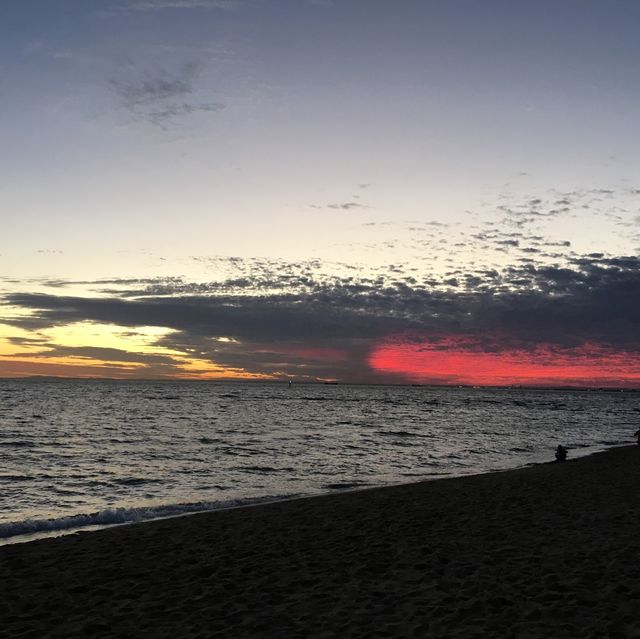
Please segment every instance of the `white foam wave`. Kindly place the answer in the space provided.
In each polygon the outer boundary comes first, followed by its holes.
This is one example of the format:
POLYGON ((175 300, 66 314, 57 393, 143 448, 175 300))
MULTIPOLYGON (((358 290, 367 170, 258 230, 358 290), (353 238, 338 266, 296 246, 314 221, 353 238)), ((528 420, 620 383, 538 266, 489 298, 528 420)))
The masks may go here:
POLYGON ((166 518, 195 513, 220 510, 286 499, 294 498, 299 495, 276 496, 272 495, 247 499, 239 499, 210 502, 203 502, 124 508, 111 508, 87 514, 80 514, 48 519, 30 519, 14 522, 0 523, 0 540, 9 540, 15 536, 35 535, 48 532, 70 532, 91 527, 105 527, 166 518))

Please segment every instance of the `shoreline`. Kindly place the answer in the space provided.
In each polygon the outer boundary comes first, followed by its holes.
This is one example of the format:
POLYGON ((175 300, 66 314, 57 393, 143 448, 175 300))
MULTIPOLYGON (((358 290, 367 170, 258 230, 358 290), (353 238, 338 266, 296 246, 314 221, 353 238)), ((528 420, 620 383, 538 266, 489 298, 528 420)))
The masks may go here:
MULTIPOLYGON (((407 486, 443 480, 494 474, 529 468, 555 462, 551 460, 547 462, 534 461, 511 467, 461 474, 444 474, 436 473, 429 477, 412 481, 375 485, 365 485, 348 488, 338 488, 327 492, 290 495, 240 498, 238 504, 217 506, 217 504, 225 504, 224 500, 209 503, 216 506, 200 509, 191 507, 203 505, 207 502, 181 502, 173 504, 160 504, 149 506, 149 510, 180 510, 174 514, 170 514, 110 523, 92 523, 91 518, 98 518, 105 513, 117 513, 116 517, 123 511, 136 511, 146 508, 131 506, 115 506, 90 513, 84 513, 47 519, 30 519, 4 524, 0 523, 0 530, 7 525, 46 524, 70 519, 85 519, 87 523, 57 528, 45 528, 35 531, 0 537, 0 547, 62 537, 81 533, 96 532, 112 528, 161 521, 202 514, 219 512, 241 508, 252 508, 268 504, 326 497, 327 496, 386 488, 407 486)), ((603 448, 568 458, 569 462, 627 446, 625 443, 603 448)))
POLYGON ((7 587, 7 596, 0 601, 0 623, 10 637, 405 637, 640 637, 640 622, 634 612, 640 605, 640 447, 632 444, 558 464, 553 462, 512 470, 322 495, 120 526, 0 548, 0 578, 7 587))

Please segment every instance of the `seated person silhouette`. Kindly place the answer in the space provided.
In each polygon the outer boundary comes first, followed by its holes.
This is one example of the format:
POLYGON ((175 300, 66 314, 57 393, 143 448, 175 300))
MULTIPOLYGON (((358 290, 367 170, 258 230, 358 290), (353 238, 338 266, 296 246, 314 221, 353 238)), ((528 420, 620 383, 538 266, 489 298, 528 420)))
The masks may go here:
POLYGON ((558 445, 555 454, 556 461, 561 462, 565 461, 567 457, 567 449, 561 445, 558 445))

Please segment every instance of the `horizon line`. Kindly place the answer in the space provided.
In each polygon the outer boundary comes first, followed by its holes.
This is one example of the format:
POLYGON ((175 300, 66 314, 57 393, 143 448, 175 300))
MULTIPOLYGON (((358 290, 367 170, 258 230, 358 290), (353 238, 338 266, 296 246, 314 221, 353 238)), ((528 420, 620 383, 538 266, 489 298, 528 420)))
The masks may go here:
POLYGON ((397 386, 429 388, 464 389, 544 390, 550 390, 616 392, 640 392, 640 386, 598 386, 576 385, 531 385, 487 384, 483 385, 471 384, 424 383, 406 382, 357 382, 334 380, 302 380, 298 381, 289 378, 277 379, 215 378, 170 378, 164 377, 152 378, 81 377, 46 375, 32 375, 28 376, 0 377, 0 382, 23 381, 50 381, 54 382, 73 381, 112 382, 167 382, 172 383, 181 382, 214 383, 237 383, 250 384, 255 383, 286 384, 290 381, 296 385, 332 385, 355 386, 397 386))

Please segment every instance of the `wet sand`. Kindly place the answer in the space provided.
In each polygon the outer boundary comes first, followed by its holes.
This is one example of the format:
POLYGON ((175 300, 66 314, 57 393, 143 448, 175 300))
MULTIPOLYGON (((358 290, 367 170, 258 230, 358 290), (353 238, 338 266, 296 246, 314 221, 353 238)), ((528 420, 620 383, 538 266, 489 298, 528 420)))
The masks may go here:
POLYGON ((415 637, 612 638, 640 638, 640 446, 612 450, 583 459, 499 473, 297 500, 121 527, 0 548, 0 633, 1 637, 171 637, 290 638, 415 637))

